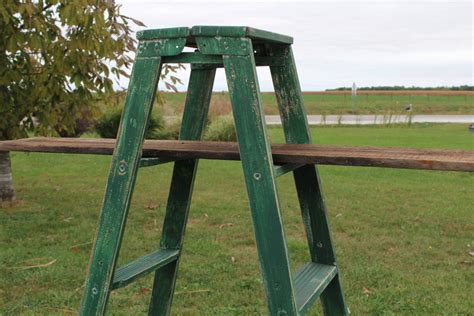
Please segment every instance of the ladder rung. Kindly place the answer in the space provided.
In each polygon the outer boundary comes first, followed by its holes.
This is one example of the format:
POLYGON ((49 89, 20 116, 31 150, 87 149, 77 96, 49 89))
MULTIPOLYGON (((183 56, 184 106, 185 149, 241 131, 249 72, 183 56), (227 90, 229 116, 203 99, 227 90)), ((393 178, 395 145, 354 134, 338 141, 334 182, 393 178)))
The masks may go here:
POLYGON ((321 294, 337 273, 337 269, 336 266, 320 264, 318 263, 308 263, 301 268, 296 274, 295 281, 296 301, 297 307, 299 312, 303 312, 312 305, 312 304, 321 294))
POLYGON ((305 164, 283 164, 281 165, 274 165, 274 172, 276 177, 282 176, 283 175, 294 170, 299 168, 305 164))
POLYGON ((157 251, 156 251, 139 258, 119 268, 115 271, 111 288, 112 290, 123 287, 134 281, 136 279, 150 272, 152 272, 169 263, 177 259, 179 254, 179 250, 168 250, 162 249, 157 251))
POLYGON ((162 164, 170 162, 175 161, 175 159, 159 158, 141 158, 140 161, 139 167, 147 167, 162 164))

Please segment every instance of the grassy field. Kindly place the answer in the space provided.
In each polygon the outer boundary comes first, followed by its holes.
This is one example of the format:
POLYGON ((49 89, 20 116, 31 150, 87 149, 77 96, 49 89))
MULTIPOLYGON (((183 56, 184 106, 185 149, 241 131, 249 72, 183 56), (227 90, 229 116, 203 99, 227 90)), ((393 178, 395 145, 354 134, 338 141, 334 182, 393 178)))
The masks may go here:
MULTIPOLYGON (((320 166, 347 303, 354 315, 373 314, 431 315, 436 314, 472 314, 474 307, 472 296, 474 289, 473 258, 469 253, 474 251, 474 174, 465 173, 350 167, 320 166)), ((0 315, 32 314, 43 315, 75 313, 80 303, 88 260, 100 209, 110 157, 85 155, 12 153, 13 169, 18 202, 0 206, 0 315)), ((266 309, 243 177, 239 162, 200 161, 173 308, 174 315, 231 315, 266 314, 266 309)), ((313 129, 315 142, 326 144, 339 144, 474 149, 474 134, 468 132, 466 125, 414 125, 410 127, 326 127, 313 129)), ((123 264, 157 248, 163 219, 172 165, 165 165, 140 170, 119 263, 123 264)), ((292 177, 287 175, 278 179, 278 184, 293 269, 309 260, 292 177)), ((152 275, 112 293, 108 311, 113 315, 130 315, 143 314, 147 311, 152 275)), ((273 142, 283 142, 281 129, 273 128, 269 131, 273 142)), ((320 313, 320 305, 310 312, 315 315, 320 313)))
MULTIPOLYGON (((423 94, 415 91, 402 93, 396 92, 382 91, 378 93, 361 91, 356 99, 355 108, 357 114, 406 114, 406 105, 412 104, 412 114, 474 114, 474 93, 461 92, 448 94, 443 94, 432 92, 429 94, 423 94)), ((308 114, 348 114, 353 112, 351 95, 339 93, 312 93, 308 92, 303 94, 305 104, 308 114)), ((185 97, 185 93, 164 93, 166 103, 164 107, 165 113, 169 115, 182 111, 185 97)), ((230 104, 227 93, 220 92, 213 95, 211 110, 219 112, 230 112, 230 104)), ((273 93, 263 93, 262 96, 266 114, 278 114, 278 110, 276 100, 273 93)))

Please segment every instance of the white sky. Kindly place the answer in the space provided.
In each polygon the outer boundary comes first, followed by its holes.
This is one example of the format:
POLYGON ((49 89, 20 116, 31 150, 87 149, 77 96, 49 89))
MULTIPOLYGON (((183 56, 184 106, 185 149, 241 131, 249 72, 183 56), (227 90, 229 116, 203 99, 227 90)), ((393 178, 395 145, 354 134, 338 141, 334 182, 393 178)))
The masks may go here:
MULTIPOLYGON (((295 41, 293 47, 301 84, 303 90, 321 90, 343 86, 351 86, 354 80, 358 86, 390 85, 421 86, 449 86, 466 84, 473 85, 474 66, 473 61, 473 1, 244 1, 208 1, 204 0, 182 1, 117 0, 122 6, 121 13, 143 21, 150 28, 202 25, 244 25, 293 36, 295 41)), ((268 91, 273 89, 268 69, 258 70, 261 90, 268 91)), ((214 87, 215 91, 227 90, 223 69, 219 70, 214 87)), ((180 72, 178 76, 187 84, 189 72, 180 72)), ((121 81, 121 86, 126 87, 127 81, 121 81)), ((186 86, 179 86, 179 90, 185 90, 186 86)))

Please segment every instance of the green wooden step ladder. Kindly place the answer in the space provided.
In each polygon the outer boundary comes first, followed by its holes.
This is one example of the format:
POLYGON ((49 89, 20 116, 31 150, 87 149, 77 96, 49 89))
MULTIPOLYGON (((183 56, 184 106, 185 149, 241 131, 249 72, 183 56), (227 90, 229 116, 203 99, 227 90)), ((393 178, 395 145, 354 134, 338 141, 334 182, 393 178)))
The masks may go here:
POLYGON ((241 158, 249 199, 260 263, 270 315, 300 315, 307 311, 314 301, 320 297, 325 315, 345 315, 349 313, 345 303, 318 172, 315 166, 297 164, 273 165, 255 66, 269 66, 270 68, 287 143, 310 144, 311 140, 291 46, 293 41, 291 37, 247 27, 213 26, 195 26, 142 31, 138 33, 139 43, 107 185, 81 306, 81 315, 104 315, 110 291, 122 287, 151 272, 155 272, 151 301, 149 308, 149 315, 166 315, 170 313, 177 273, 198 161, 197 159, 175 160, 166 212, 159 250, 146 255, 122 267, 116 268, 117 261, 138 168, 170 162, 159 158, 141 158, 141 152, 145 133, 156 91, 162 65, 166 63, 191 63, 191 73, 180 133, 180 140, 200 140, 206 122, 216 68, 224 67, 230 94, 241 158), (293 172, 310 251, 310 260, 294 276, 291 272, 275 179, 288 172, 293 172), (194 52, 183 52, 185 47, 194 48, 194 52))

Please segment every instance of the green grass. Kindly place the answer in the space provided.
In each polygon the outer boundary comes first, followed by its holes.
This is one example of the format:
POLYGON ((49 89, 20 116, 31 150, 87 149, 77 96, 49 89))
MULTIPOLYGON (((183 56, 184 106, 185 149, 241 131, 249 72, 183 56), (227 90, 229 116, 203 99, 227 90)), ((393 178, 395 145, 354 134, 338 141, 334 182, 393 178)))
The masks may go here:
MULTIPOLYGON (((472 294, 474 290, 473 257, 468 254, 474 250, 473 230, 474 174, 466 173, 351 167, 320 166, 347 303, 354 315, 369 314, 473 314, 472 294)), ((0 209, 0 314, 66 314, 75 312, 80 303, 90 250, 98 217, 111 157, 84 155, 12 153, 14 180, 19 201, 13 204, 3 204, 0 209), (48 267, 27 269, 23 267, 57 260, 48 267)), ((220 315, 265 314, 266 310, 251 221, 240 162, 200 161, 174 302, 173 315, 211 314, 220 315)), ((414 125, 410 127, 328 127, 313 129, 315 142, 320 143, 363 145, 474 149, 474 134, 468 133, 466 125, 414 125)), ((164 165, 142 169, 139 176, 119 261, 119 265, 158 248, 172 165, 164 165)), ((277 179, 293 270, 307 261, 308 255, 292 177, 287 175, 277 179)), ((110 314, 125 315, 144 314, 147 310, 152 280, 151 275, 112 293, 109 308, 110 314)), ((281 129, 271 128, 270 133, 274 142, 283 142, 281 129)), ((321 306, 316 306, 311 314, 318 314, 321 306)))
MULTIPOLYGON (((407 104, 412 104, 413 108, 412 114, 474 114, 474 95, 452 95, 448 96, 432 95, 428 96, 424 95, 398 95, 358 95, 356 102, 356 114, 406 114, 405 108, 407 104)), ((308 114, 347 114, 352 113, 352 100, 350 95, 332 94, 334 95, 323 95, 304 93, 303 95, 308 114)), ((165 93, 165 99, 166 103, 165 107, 178 111, 182 110, 185 98, 185 93, 165 93)), ((273 93, 264 93, 262 96, 266 114, 278 114, 278 110, 275 97, 273 93)), ((217 100, 219 103, 228 102, 228 94, 224 92, 219 93, 214 93, 213 100, 217 100)))

